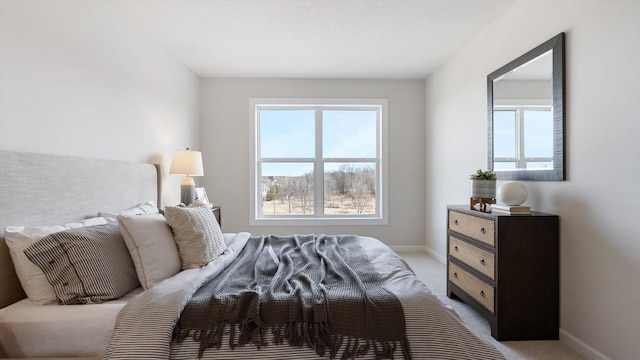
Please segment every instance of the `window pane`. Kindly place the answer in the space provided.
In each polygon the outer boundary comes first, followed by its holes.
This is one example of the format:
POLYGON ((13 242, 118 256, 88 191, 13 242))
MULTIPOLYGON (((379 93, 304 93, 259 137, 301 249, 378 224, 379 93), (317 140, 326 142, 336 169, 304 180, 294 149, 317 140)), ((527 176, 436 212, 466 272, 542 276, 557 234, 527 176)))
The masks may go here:
POLYGON ((373 110, 322 110, 323 128, 323 158, 375 158, 377 155, 377 111, 373 110))
POLYGON ((516 162, 500 162, 494 161, 494 170, 501 170, 516 169, 516 162))
POLYGON ((526 164, 527 169, 532 169, 549 170, 553 170, 553 163, 552 161, 548 161, 546 162, 527 162, 526 164))
POLYGON ((262 163, 261 194, 261 214, 266 215, 313 214, 314 204, 313 163, 270 163, 262 163))
POLYGON ((553 155, 553 125, 552 112, 549 110, 524 110, 524 132, 526 136, 524 143, 525 158, 540 157, 546 157, 551 158, 553 155))
POLYGON ((494 148, 494 157, 505 158, 516 158, 516 111, 510 110, 509 111, 503 110, 499 111, 494 111, 494 122, 493 124, 494 140, 493 144, 494 148))
POLYGON ((325 163, 324 176, 324 192, 325 196, 324 209, 324 214, 376 214, 376 164, 372 162, 370 163, 325 163))
POLYGON ((262 109, 259 114, 260 118, 260 158, 313 158, 315 154, 315 112, 312 110, 278 110, 262 109))

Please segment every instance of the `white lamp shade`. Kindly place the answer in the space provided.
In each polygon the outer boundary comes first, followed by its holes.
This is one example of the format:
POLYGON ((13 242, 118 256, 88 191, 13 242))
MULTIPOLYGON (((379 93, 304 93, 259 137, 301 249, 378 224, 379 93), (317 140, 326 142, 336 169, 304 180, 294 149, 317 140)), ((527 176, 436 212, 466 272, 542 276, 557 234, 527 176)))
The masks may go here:
POLYGON ((169 173, 172 174, 180 174, 188 176, 204 176, 202 157, 201 152, 197 151, 193 151, 188 149, 185 150, 180 150, 176 151, 173 157, 169 173))

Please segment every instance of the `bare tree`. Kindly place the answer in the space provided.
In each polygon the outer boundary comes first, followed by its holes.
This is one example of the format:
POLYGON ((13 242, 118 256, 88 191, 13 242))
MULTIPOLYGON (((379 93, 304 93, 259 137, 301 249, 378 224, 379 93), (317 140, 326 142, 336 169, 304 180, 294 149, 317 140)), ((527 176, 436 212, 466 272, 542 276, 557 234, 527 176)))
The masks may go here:
POLYGON ((349 164, 342 164, 336 172, 335 170, 332 174, 334 190, 339 195, 347 195, 353 179, 355 171, 353 165, 349 164))
POLYGON ((308 212, 311 213, 313 212, 313 193, 314 189, 313 178, 313 172, 309 172, 300 177, 298 182, 294 187, 296 190, 296 194, 300 200, 300 208, 302 213, 304 214, 308 212))
POLYGON ((282 197, 287 200, 288 206, 288 213, 292 215, 292 200, 295 195, 296 195, 295 180, 289 177, 287 177, 284 182, 282 189, 282 197))
POLYGON ((358 214, 362 214, 367 208, 372 197, 371 194, 371 182, 369 181, 370 173, 367 169, 361 169, 355 172, 354 175, 351 188, 349 190, 349 194, 352 199, 352 205, 358 214))

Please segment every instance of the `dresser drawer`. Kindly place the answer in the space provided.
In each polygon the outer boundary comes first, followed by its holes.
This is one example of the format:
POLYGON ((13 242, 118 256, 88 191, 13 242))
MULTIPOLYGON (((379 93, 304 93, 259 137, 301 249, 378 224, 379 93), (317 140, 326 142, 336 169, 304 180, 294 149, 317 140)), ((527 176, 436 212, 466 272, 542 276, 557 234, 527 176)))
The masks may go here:
POLYGON ((495 246, 495 225, 494 221, 490 219, 486 219, 457 212, 455 211, 449 211, 449 229, 468 236, 493 246, 495 246))
POLYGON ((494 254, 484 250, 449 235, 449 254, 482 273, 492 279, 495 279, 495 256, 494 254))
POLYGON ((494 308, 494 288, 491 286, 480 280, 471 274, 450 262, 449 265, 449 280, 455 284, 463 290, 470 296, 476 300, 492 313, 495 313, 494 308))

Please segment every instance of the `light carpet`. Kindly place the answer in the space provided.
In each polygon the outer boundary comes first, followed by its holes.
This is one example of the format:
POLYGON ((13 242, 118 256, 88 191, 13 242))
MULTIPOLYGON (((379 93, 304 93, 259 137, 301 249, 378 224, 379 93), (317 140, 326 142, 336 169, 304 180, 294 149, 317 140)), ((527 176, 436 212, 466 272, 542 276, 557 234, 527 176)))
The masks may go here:
POLYGON ((576 360, 584 358, 571 349, 558 341, 507 341, 499 342, 491 337, 489 323, 470 307, 460 300, 446 298, 446 266, 433 257, 426 253, 398 252, 412 268, 416 274, 443 303, 453 309, 460 317, 469 329, 485 341, 493 345, 504 354, 508 360, 576 360))

